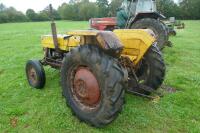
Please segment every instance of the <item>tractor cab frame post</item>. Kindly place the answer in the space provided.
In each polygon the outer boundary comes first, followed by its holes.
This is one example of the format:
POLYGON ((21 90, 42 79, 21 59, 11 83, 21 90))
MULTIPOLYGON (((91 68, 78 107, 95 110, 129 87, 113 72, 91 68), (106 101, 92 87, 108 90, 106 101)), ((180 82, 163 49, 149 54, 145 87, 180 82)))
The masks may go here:
POLYGON ((131 9, 131 5, 134 3, 135 3, 135 7, 134 12, 130 13, 132 12, 129 10, 128 15, 128 19, 126 23, 125 29, 130 29, 133 24, 134 23, 139 20, 145 18, 163 19, 165 19, 167 18, 163 15, 159 13, 158 13, 156 5, 156 1, 154 0, 130 0, 129 7, 127 8, 131 9), (149 4, 148 5, 150 6, 144 6, 144 2, 145 4, 146 3, 145 5, 149 4))

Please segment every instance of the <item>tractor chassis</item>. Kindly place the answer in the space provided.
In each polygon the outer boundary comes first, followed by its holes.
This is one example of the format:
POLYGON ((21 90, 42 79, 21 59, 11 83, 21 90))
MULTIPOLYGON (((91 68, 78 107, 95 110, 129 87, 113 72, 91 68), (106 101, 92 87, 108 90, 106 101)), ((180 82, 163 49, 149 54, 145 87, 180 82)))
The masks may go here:
MULTIPOLYGON (((145 98, 152 100, 158 97, 162 97, 162 94, 161 94, 157 92, 153 89, 149 87, 144 85, 140 85, 133 65, 133 62, 129 59, 125 57, 121 57, 120 62, 121 65, 129 71, 130 74, 134 76, 134 80, 135 86, 131 88, 128 88, 126 91, 131 94, 145 98), (137 90, 141 90, 145 91, 146 93, 143 93, 136 91, 137 90), (149 94, 154 94, 152 95, 154 96, 149 95, 149 94), (150 93, 148 94, 145 94, 147 93, 150 93)), ((64 52, 59 51, 61 52, 52 51, 51 49, 45 48, 44 51, 44 57, 43 59, 39 61, 43 66, 51 66, 51 67, 56 69, 60 69, 62 65, 62 61, 64 57, 64 53, 67 53, 63 51, 64 52), (54 56, 51 55, 54 54, 54 56)))
POLYGON ((40 63, 44 66, 48 66, 47 65, 51 66, 51 67, 56 69, 60 69, 62 65, 62 61, 64 57, 64 53, 67 53, 63 51, 57 52, 52 49, 46 48, 44 50, 44 57, 41 61, 40 59, 40 63))
POLYGON ((136 74, 135 69, 133 65, 134 64, 129 58, 125 57, 121 57, 120 62, 121 65, 128 70, 129 75, 133 75, 134 81, 131 82, 134 82, 135 86, 131 87, 132 88, 128 87, 128 89, 126 91, 131 94, 145 98, 152 100, 158 97, 162 97, 163 95, 159 93, 150 87, 147 87, 149 86, 139 84, 139 80, 136 74), (146 92, 144 93, 138 92, 137 90, 142 90, 146 92), (148 94, 153 94, 152 96, 148 94))

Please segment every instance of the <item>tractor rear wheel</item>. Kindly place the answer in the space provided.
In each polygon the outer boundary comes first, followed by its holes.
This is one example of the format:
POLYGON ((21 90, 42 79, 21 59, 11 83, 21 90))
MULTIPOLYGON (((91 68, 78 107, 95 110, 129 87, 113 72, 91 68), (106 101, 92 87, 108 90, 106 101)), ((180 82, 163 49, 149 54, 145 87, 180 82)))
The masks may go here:
MULTIPOLYGON (((140 85, 144 85, 149 87, 155 90, 157 90, 162 84, 164 80, 165 74, 165 66, 164 61, 162 57, 162 55, 160 51, 157 47, 156 45, 152 45, 144 56, 142 60, 139 64, 137 71, 136 69, 136 74, 138 78, 139 81, 138 81, 140 85)), ((139 89, 135 90, 134 91, 145 94, 150 94, 149 92, 142 90, 137 90, 139 89)), ((132 80, 135 81, 131 78, 130 77, 129 83, 129 87, 133 86, 133 84, 132 80)))
POLYGON ((166 45, 167 45, 169 37, 168 38, 168 33, 167 29, 166 29, 164 24, 160 21, 155 19, 149 18, 143 18, 145 19, 141 19, 132 24, 131 29, 151 29, 154 33, 156 37, 157 41, 157 45, 160 50, 162 50, 165 46, 166 45))
POLYGON ((71 108, 74 113, 80 120, 92 125, 96 127, 101 127, 106 125, 110 123, 117 117, 119 113, 122 109, 124 102, 124 91, 125 93, 124 85, 125 77, 124 79, 125 74, 123 68, 118 64, 114 58, 107 55, 101 50, 98 47, 90 45, 85 45, 73 49, 68 53, 64 59, 63 64, 61 70, 61 80, 63 92, 64 97, 65 97, 68 104, 71 108))

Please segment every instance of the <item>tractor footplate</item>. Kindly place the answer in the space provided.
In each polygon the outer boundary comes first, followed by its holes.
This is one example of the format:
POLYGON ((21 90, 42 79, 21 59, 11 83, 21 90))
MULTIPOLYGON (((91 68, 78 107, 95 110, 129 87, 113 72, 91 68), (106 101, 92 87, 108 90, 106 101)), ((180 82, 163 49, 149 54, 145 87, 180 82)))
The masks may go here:
POLYGON ((138 88, 130 88, 126 91, 129 93, 139 96, 150 99, 152 100, 157 98, 158 97, 163 97, 163 95, 162 94, 157 92, 153 89, 150 87, 143 85, 138 85, 138 88), (135 90, 141 90, 141 92, 137 91, 135 90), (154 95, 149 95, 150 93, 154 95))
POLYGON ((127 92, 133 94, 137 96, 139 96, 153 100, 155 97, 151 96, 141 93, 137 92, 132 89, 128 89, 127 92))

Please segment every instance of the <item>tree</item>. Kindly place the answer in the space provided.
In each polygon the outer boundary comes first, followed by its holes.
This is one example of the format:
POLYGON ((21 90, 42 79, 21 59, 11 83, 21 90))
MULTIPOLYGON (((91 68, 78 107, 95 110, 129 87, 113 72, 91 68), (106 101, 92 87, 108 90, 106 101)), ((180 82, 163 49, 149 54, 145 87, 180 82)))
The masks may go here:
POLYGON ((31 21, 37 21, 37 17, 38 17, 34 10, 32 9, 28 9, 26 12, 26 14, 27 18, 31 21))
POLYGON ((98 6, 95 4, 97 3, 89 2, 89 0, 81 0, 81 2, 79 2, 76 0, 75 2, 67 4, 68 3, 63 3, 58 9, 58 13, 59 13, 62 19, 67 20, 87 20, 93 17, 98 17, 98 6))
POLYGON ((97 0, 97 2, 96 2, 98 6, 99 9, 98 12, 99 17, 107 17, 109 12, 109 7, 108 0, 97 0))
POLYGON ((17 11, 15 8, 11 7, 8 8, 6 7, 2 4, 0 4, 0 23, 13 22, 22 22, 27 21, 27 19, 25 15, 21 12, 17 11))
MULTIPOLYGON (((59 10, 53 9, 53 16, 55 20, 63 19, 64 20, 87 20, 94 17, 99 17, 116 16, 116 9, 119 8, 123 0, 111 0, 111 2, 109 5, 108 0, 97 0, 95 3, 88 0, 70 0, 70 2, 68 3, 64 3, 57 9, 59 10)), ((157 1, 157 5, 158 11, 159 11, 167 17, 171 17, 173 16, 179 19, 200 19, 200 0, 180 0, 179 4, 174 3, 174 0, 155 0, 157 1)), ((43 10, 38 13, 37 13, 32 9, 28 9, 26 12, 26 16, 21 12, 17 11, 15 8, 11 7, 8 8, 4 6, 6 5, 0 4, 0 23, 12 22, 16 22, 33 21, 46 21, 50 20, 50 18, 49 7, 47 7, 43 10)))
POLYGON ((78 4, 80 5, 79 8, 79 18, 82 20, 89 20, 91 18, 99 16, 98 15, 98 8, 96 4, 88 1, 89 0, 85 0, 80 3, 78 4))
POLYGON ((4 11, 6 8, 1 2, 0 7, 0 12, 4 11))
POLYGON ((200 1, 198 0, 183 0, 180 4, 180 10, 182 11, 181 16, 182 19, 200 19, 200 7, 199 9, 200 5, 200 1))
POLYGON ((41 15, 42 13, 44 17, 45 16, 47 20, 50 20, 51 18, 52 17, 56 20, 60 20, 61 19, 59 14, 57 10, 53 9, 52 14, 50 14, 50 9, 48 5, 45 9, 40 12, 41 15), (52 15, 52 16, 51 16, 51 15, 52 15))
POLYGON ((116 12, 117 10, 121 5, 123 1, 124 0, 112 0, 109 6, 110 8, 109 7, 110 12, 109 10, 109 16, 116 16, 116 12))
POLYGON ((77 18, 78 14, 79 10, 78 12, 79 8, 78 10, 79 7, 75 5, 77 4, 68 4, 64 3, 58 8, 58 12, 61 18, 61 19, 68 20, 79 20, 77 18))
POLYGON ((46 21, 50 20, 50 19, 49 15, 45 12, 44 11, 40 11, 37 15, 37 21, 46 21))
POLYGON ((8 22, 8 17, 5 13, 4 11, 6 8, 1 2, 0 7, 0 23, 4 23, 8 22))
POLYGON ((179 8, 177 4, 175 4, 173 0, 157 0, 157 7, 158 11, 165 15, 167 17, 178 17, 179 19, 179 13, 180 15, 179 11, 179 8))
POLYGON ((27 21, 27 19, 25 15, 21 12, 17 11, 15 8, 11 7, 7 8, 4 10, 4 12, 6 15, 8 19, 8 22, 23 22, 27 21))
POLYGON ((69 4, 73 4, 80 3, 82 1, 80 0, 69 0, 69 4))
POLYGON ((5 12, 0 12, 0 23, 5 23, 9 22, 9 21, 8 17, 5 12))

